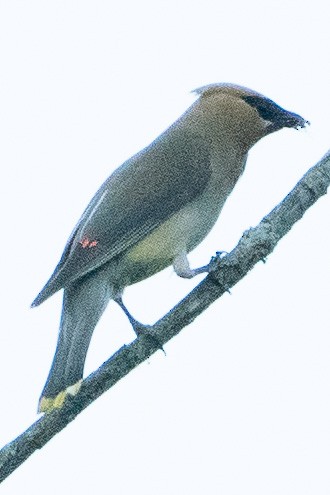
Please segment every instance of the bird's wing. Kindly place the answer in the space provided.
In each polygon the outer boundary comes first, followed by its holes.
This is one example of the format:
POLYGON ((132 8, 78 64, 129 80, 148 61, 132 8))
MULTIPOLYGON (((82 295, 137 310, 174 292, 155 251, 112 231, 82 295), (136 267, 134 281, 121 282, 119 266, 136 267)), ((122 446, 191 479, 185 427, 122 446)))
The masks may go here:
POLYGON ((69 239, 59 263, 50 279, 32 304, 35 307, 63 287, 112 259, 140 241, 178 210, 201 194, 209 180, 211 172, 209 152, 207 146, 201 138, 182 132, 171 133, 161 136, 146 148, 119 167, 103 184, 86 209, 69 239))

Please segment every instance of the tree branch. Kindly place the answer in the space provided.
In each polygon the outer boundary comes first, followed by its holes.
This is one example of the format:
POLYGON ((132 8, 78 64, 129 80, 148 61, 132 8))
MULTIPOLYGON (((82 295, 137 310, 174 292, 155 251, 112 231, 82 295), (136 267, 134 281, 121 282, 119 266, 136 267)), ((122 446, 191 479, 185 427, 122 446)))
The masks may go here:
POLYGON ((166 315, 153 326, 152 330, 157 336, 157 341, 144 336, 137 339, 129 345, 120 349, 96 371, 85 379, 78 395, 73 398, 69 397, 62 408, 45 415, 33 424, 23 433, 3 448, 0 452, 0 483, 8 476, 36 450, 41 448, 57 433, 73 420, 79 413, 122 378, 159 349, 159 342, 162 346, 189 324, 211 304, 244 277, 255 265, 258 261, 262 260, 272 252, 279 241, 316 201, 325 194, 330 183, 330 151, 313 167, 309 170, 282 202, 271 211, 257 226, 246 231, 233 251, 224 257, 216 256, 211 263, 211 273, 188 295, 166 315))

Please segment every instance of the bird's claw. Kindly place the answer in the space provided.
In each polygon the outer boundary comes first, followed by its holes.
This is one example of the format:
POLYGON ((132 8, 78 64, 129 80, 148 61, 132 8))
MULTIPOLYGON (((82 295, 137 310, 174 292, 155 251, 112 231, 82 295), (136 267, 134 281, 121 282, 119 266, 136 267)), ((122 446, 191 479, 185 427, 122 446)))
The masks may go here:
POLYGON ((159 350, 163 352, 166 357, 166 353, 161 342, 156 334, 153 330, 150 329, 153 328, 149 325, 142 325, 140 322, 138 328, 134 328, 137 338, 141 337, 148 340, 159 350))
POLYGON ((144 325, 139 322, 135 320, 134 325, 132 324, 135 334, 136 332, 137 338, 138 338, 142 337, 147 339, 153 343, 156 346, 158 350, 161 350, 166 356, 166 353, 161 342, 160 341, 157 334, 156 333, 152 328, 152 326, 148 325, 144 325))

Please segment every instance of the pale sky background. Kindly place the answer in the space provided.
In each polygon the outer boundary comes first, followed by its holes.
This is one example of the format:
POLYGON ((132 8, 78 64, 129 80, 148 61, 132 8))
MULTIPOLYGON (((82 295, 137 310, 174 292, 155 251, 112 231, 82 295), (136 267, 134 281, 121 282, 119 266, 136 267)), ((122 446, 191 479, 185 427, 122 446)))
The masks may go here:
MULTIPOLYGON (((193 88, 214 82, 232 82, 251 87, 311 121, 311 127, 304 131, 284 130, 263 140, 251 151, 245 173, 227 203, 219 221, 209 237, 190 257, 194 267, 208 262, 216 250, 232 250, 244 230, 257 224, 291 189, 300 178, 330 148, 329 129, 329 8, 326 0, 228 1, 67 1, 0 0, 0 67, 1 259, 2 297, 0 346, 1 414, 0 445, 10 441, 36 420, 37 403, 54 355, 61 305, 60 293, 33 311, 28 307, 54 269, 73 226, 102 181, 122 162, 154 139, 194 101, 193 88)), ((166 346, 166 356, 159 352, 117 384, 15 472, 1 485, 1 495, 79 494, 194 495, 200 494, 245 495, 330 495, 330 357, 329 312, 330 266, 329 197, 323 197, 280 243, 265 265, 261 263, 241 282, 166 346)), ((135 317, 146 323, 155 322, 199 282, 178 279, 171 268, 127 290, 125 300, 135 317)), ((86 364, 87 375, 134 335, 123 313, 111 302, 95 333, 86 364)))

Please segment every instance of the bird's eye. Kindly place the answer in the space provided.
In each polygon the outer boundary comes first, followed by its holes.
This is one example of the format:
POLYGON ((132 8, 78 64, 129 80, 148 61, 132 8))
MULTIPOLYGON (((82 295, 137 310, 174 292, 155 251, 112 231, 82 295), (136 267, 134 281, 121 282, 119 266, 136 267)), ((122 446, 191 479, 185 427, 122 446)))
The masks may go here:
POLYGON ((257 110, 261 118, 267 121, 273 122, 277 120, 285 111, 278 105, 271 100, 257 96, 249 95, 245 95, 247 96, 243 96, 244 101, 257 110))
POLYGON ((299 129, 309 125, 309 122, 297 114, 288 111, 284 109, 271 100, 269 99, 254 95, 246 95, 242 97, 247 104, 256 109, 259 115, 266 123, 268 133, 278 130, 284 127, 299 129))

